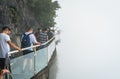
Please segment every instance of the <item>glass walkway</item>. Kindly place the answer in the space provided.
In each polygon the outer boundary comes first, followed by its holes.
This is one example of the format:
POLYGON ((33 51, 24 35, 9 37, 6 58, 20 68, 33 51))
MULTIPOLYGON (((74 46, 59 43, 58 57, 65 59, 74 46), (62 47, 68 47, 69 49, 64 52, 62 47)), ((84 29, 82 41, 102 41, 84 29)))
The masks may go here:
POLYGON ((37 49, 36 48, 40 47, 40 49, 38 50, 33 50, 35 51, 25 55, 22 55, 22 53, 17 51, 12 51, 8 54, 10 54, 10 68, 12 76, 12 78, 7 78, 10 79, 29 79, 36 75, 36 74, 46 67, 47 67, 48 63, 49 62, 54 51, 56 47, 55 42, 55 37, 53 37, 53 38, 49 40, 49 41, 45 43, 40 46, 38 45, 31 47, 29 47, 22 50, 25 50, 31 48, 37 49))

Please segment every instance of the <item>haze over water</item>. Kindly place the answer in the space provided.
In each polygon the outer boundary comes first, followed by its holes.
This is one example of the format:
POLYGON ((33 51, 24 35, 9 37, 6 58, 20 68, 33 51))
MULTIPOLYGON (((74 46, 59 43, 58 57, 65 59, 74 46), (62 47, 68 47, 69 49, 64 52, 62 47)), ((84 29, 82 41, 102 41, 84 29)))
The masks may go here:
POLYGON ((57 52, 58 50, 56 65, 57 63, 56 79, 120 79, 120 4, 119 6, 120 2, 119 0, 58 0, 61 6, 61 8, 58 12, 58 16, 56 20, 57 21, 57 25, 61 30, 61 42, 57 47, 57 52))

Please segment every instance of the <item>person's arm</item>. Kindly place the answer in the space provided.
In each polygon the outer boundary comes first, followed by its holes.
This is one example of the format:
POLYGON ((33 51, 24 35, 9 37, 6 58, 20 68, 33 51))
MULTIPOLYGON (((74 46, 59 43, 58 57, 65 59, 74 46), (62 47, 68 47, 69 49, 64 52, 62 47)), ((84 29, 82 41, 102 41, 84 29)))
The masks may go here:
POLYGON ((35 45, 41 45, 41 43, 40 42, 36 42, 36 43, 33 44, 35 45))
POLYGON ((46 40, 48 41, 48 36, 47 34, 46 40))
POLYGON ((6 42, 12 47, 20 51, 22 51, 22 49, 14 44, 13 42, 9 41, 6 42))
POLYGON ((31 39, 32 37, 32 41, 35 46, 36 45, 41 45, 41 43, 37 41, 33 33, 31 39))
POLYGON ((22 51, 21 48, 20 48, 13 43, 11 41, 9 36, 7 34, 5 37, 5 41, 12 47, 20 51, 22 51))

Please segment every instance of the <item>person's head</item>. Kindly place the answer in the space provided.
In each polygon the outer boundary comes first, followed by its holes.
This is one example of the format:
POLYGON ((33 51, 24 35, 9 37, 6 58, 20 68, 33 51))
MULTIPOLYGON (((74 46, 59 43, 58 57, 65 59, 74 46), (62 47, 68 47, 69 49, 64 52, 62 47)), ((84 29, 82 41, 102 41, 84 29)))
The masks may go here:
POLYGON ((48 33, 50 30, 49 26, 47 29, 48 33))
POLYGON ((38 28, 38 32, 41 32, 43 30, 40 28, 38 28))
POLYGON ((27 30, 27 32, 33 33, 33 28, 31 27, 30 26, 27 30))
POLYGON ((2 28, 2 33, 5 33, 9 35, 11 33, 11 29, 8 27, 6 26, 2 28))
POLYGON ((43 32, 48 32, 47 28, 43 28, 43 32))

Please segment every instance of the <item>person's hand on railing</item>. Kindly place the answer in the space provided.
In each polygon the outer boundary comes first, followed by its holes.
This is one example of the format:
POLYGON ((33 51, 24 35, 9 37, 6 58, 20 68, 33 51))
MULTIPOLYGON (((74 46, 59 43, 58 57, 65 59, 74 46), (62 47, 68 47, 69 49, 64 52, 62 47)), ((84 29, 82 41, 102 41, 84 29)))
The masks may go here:
POLYGON ((8 44, 12 47, 16 49, 20 52, 22 51, 22 49, 13 43, 14 42, 8 41, 8 44))
POLYGON ((5 69, 1 69, 3 70, 0 70, 0 79, 3 79, 4 74, 9 73, 9 70, 5 69))
POLYGON ((1 74, 3 74, 3 75, 10 72, 8 71, 10 70, 4 69, 2 71, 1 69, 1 74))
POLYGON ((39 42, 40 47, 41 45, 43 44, 39 42))
POLYGON ((33 45, 43 45, 39 42, 38 42, 33 45))
POLYGON ((16 49, 20 52, 23 50, 20 48, 16 49))

